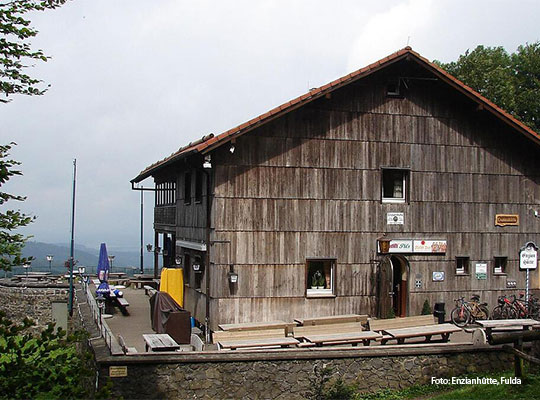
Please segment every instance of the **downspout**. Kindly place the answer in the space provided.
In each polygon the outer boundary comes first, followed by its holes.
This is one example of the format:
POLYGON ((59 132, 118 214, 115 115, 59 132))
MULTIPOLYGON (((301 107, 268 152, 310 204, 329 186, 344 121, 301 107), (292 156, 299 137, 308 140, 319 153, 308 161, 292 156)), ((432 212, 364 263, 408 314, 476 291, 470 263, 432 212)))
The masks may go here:
POLYGON ((206 339, 206 343, 210 343, 211 339, 210 334, 210 284, 211 280, 210 255, 211 242, 210 241, 211 219, 211 184, 210 179, 211 177, 210 172, 203 169, 203 171, 206 177, 206 230, 205 234, 206 248, 205 264, 206 272, 206 303, 205 322, 206 330, 205 335, 206 339))

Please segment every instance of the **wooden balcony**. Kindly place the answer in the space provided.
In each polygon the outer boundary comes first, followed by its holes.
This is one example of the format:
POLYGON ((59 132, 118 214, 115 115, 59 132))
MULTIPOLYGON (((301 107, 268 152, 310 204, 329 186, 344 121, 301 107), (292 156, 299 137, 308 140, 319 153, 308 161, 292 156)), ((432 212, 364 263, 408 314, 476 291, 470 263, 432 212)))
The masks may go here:
POLYGON ((170 206, 156 206, 154 209, 154 224, 166 225, 170 225, 175 226, 176 224, 176 208, 175 204, 170 206))

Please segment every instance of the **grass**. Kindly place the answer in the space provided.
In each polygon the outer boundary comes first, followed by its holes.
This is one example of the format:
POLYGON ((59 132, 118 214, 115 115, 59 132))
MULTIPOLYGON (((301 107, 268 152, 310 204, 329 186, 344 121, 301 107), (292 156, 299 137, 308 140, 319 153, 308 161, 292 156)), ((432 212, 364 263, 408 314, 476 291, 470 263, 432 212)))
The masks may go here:
MULTIPOLYGON (((478 384, 467 384, 463 385, 455 384, 441 385, 435 384, 419 385, 413 386, 403 390, 384 390, 373 394, 357 395, 353 398, 356 400, 399 400, 403 399, 444 400, 464 399, 471 400, 503 400, 540 399, 540 373, 528 374, 526 378, 521 380, 521 384, 488 384, 484 385, 478 384)), ((506 373, 493 374, 478 376, 480 378, 491 378, 500 382, 502 377, 509 379, 513 378, 513 372, 504 372, 506 373)), ((468 378, 473 378, 476 376, 469 376, 468 378)))

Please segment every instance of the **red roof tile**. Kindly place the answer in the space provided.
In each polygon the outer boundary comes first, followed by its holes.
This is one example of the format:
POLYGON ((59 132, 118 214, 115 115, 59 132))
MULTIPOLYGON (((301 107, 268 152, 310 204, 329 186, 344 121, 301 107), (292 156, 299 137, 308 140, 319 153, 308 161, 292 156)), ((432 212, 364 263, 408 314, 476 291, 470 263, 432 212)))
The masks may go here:
POLYGON ((152 175, 154 171, 173 162, 188 153, 195 152, 206 152, 228 141, 232 134, 239 135, 247 132, 259 125, 272 119, 277 115, 284 114, 298 107, 293 106, 306 104, 354 80, 370 74, 375 71, 384 67, 389 63, 394 62, 411 54, 415 60, 463 93, 487 108, 493 114, 540 145, 540 135, 536 132, 454 77, 407 46, 400 50, 384 58, 345 76, 337 79, 283 104, 232 129, 228 130, 217 136, 204 137, 200 140, 182 148, 168 157, 149 166, 131 181, 136 183, 152 175))

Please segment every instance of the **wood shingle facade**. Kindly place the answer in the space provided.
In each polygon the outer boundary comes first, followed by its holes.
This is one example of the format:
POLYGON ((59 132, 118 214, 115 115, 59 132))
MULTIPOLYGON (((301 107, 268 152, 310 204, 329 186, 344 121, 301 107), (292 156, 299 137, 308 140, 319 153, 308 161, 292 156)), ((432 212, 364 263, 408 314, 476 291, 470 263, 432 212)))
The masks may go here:
MULTIPOLYGON (((385 317, 392 311, 401 316, 420 314, 424 301, 445 303, 448 314, 455 298, 477 293, 494 307, 498 295, 515 293, 525 287, 525 273, 519 270, 518 249, 528 241, 540 242, 540 221, 533 212, 540 209, 540 136, 411 50, 406 48, 372 65, 315 90, 219 136, 203 138, 141 172, 132 182, 139 182, 152 175, 157 188, 154 228, 161 247, 168 249, 165 264, 181 263, 185 268, 185 306, 203 324, 207 318, 212 330, 222 323, 273 320, 336 314, 363 313, 385 317), (496 215, 505 215, 510 225, 496 226, 496 215), (238 282, 230 283, 230 273, 237 274, 238 282)), ((538 271, 531 274, 531 288, 539 288, 538 271)))

